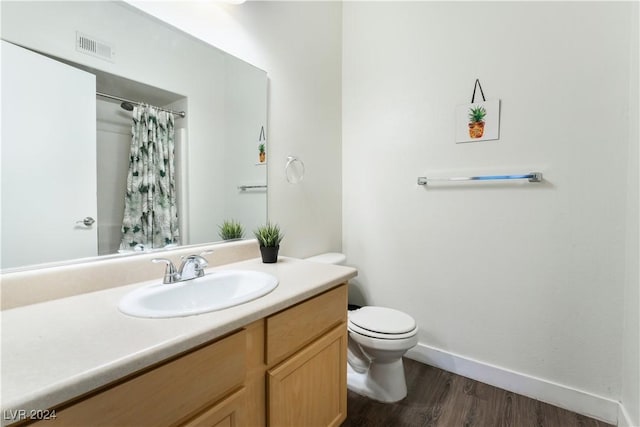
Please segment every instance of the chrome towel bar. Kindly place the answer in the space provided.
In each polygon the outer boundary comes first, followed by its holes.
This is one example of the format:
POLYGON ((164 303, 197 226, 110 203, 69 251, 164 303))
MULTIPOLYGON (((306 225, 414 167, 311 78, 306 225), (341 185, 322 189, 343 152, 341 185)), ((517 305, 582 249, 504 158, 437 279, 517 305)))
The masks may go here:
POLYGON ((455 181, 481 181, 504 180, 511 180, 526 179, 531 183, 541 182, 543 177, 541 172, 531 172, 527 174, 494 175, 474 176, 446 177, 418 177, 417 182, 418 185, 426 185, 430 182, 435 181, 444 181, 448 182, 455 181))

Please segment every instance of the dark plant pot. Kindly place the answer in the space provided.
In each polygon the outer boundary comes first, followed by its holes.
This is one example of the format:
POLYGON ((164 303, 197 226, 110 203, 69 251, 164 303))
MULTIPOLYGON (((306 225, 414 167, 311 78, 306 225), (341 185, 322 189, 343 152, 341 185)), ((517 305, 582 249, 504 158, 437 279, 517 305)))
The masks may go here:
POLYGON ((279 246, 271 247, 267 247, 261 246, 260 249, 263 263, 276 263, 277 261, 278 256, 279 246))

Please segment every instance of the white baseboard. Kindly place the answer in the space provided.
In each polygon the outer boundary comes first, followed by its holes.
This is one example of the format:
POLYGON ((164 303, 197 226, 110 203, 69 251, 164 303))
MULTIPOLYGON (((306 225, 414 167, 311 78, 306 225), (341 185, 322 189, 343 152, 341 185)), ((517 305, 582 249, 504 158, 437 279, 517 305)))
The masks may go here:
POLYGON ((639 426, 636 422, 635 424, 631 421, 631 417, 630 415, 626 410, 626 409, 623 404, 619 404, 618 417, 618 424, 616 424, 620 427, 639 427, 639 426))
POLYGON ((419 343, 418 345, 407 352, 406 357, 441 369, 541 401, 616 425, 620 413, 625 412, 623 407, 616 401, 552 382, 471 359, 419 343))

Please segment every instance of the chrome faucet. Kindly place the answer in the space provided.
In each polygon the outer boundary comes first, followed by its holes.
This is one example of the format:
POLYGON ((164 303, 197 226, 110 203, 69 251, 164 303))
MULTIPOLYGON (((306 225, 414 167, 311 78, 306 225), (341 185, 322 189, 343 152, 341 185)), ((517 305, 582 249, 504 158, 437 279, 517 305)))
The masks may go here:
POLYGON ((168 284, 185 281, 204 276, 204 270, 208 265, 208 261, 202 256, 213 253, 213 250, 203 251, 200 255, 195 254, 184 257, 178 271, 172 262, 172 261, 166 258, 156 258, 152 259, 152 262, 157 263, 165 263, 166 267, 163 280, 163 284, 168 284))

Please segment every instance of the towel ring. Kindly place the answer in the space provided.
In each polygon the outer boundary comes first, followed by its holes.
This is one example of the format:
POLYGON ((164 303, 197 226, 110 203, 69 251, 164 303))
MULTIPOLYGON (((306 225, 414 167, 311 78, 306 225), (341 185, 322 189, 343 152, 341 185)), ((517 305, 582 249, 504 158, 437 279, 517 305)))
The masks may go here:
POLYGON ((304 163, 298 158, 294 156, 287 156, 287 162, 285 166, 285 176, 287 181, 291 184, 296 184, 300 182, 304 179, 305 169, 304 163))

